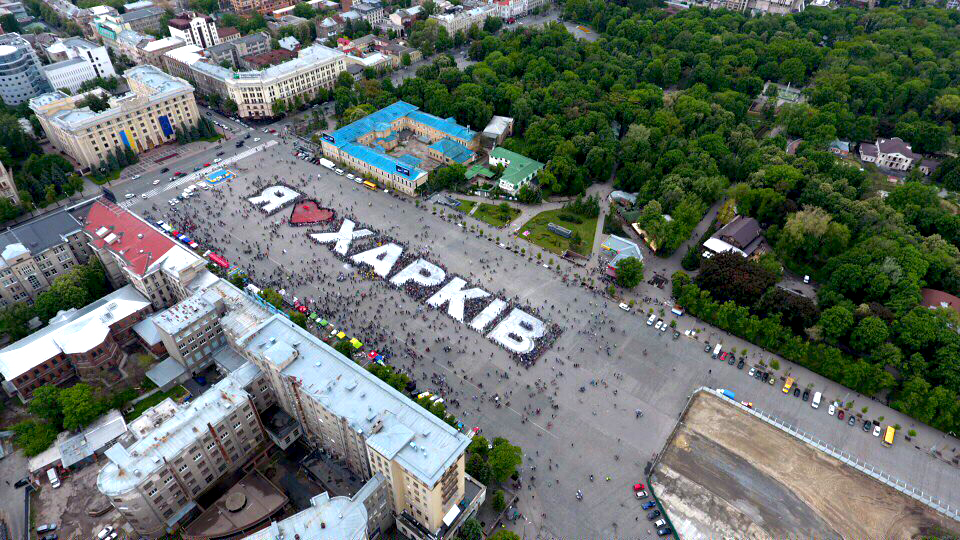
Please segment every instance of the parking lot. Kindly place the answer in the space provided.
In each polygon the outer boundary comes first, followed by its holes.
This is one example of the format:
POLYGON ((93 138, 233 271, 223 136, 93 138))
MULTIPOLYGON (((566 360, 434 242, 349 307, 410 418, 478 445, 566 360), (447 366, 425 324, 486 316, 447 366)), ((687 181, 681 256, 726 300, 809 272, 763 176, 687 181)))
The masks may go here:
MULTIPOLYGON (((519 507, 526 517, 512 527, 534 537, 610 537, 637 533, 635 521, 644 519, 629 487, 643 477, 644 466, 663 445, 692 389, 700 385, 733 389, 740 398, 822 437, 827 442, 950 501, 960 502, 956 468, 900 440, 888 450, 874 437, 828 416, 824 406, 817 410, 772 386, 747 377, 747 370, 761 355, 754 346, 717 334, 689 317, 675 318, 664 305, 651 306, 667 321, 677 320, 680 337, 646 326, 646 305, 629 312, 580 287, 563 282, 560 275, 576 271, 564 262, 550 269, 496 246, 502 232, 478 223, 488 234, 482 238, 407 200, 364 189, 316 165, 293 158, 291 145, 282 143, 239 161, 240 177, 173 208, 137 199, 132 208, 172 224, 193 223, 198 229, 190 235, 205 249, 212 249, 249 271, 260 286, 278 285, 297 297, 314 299, 328 318, 374 348, 388 346, 397 352, 413 340, 422 358, 416 361, 399 354, 392 360, 427 389, 434 374, 444 375, 449 394, 461 403, 447 408, 467 425, 482 425, 490 436, 503 435, 525 450, 524 478, 530 478, 520 493, 519 507), (284 226, 285 211, 265 219, 244 200, 259 184, 284 183, 340 213, 345 212, 408 245, 430 253, 431 258, 493 293, 524 302, 563 328, 563 334, 533 368, 521 369, 494 344, 391 288, 356 277, 325 248, 306 239, 307 230, 284 226), (743 371, 713 359, 704 349, 703 339, 723 340, 726 348, 750 349, 743 371), (495 394, 508 397, 506 407, 493 407, 486 398, 495 394), (682 333, 695 327, 701 331, 694 339, 682 333), (585 493, 582 502, 574 497, 577 488, 585 493), (589 482, 590 475, 611 480, 589 482), (639 420, 634 413, 639 408, 646 413, 639 420), (451 346, 446 353, 436 341, 451 346), (336 280, 345 271, 349 278, 336 280)), ((903 416, 797 367, 792 370, 801 382, 823 392, 825 401, 854 399, 854 408, 869 406, 868 416, 885 416, 886 423, 910 424, 903 416)))

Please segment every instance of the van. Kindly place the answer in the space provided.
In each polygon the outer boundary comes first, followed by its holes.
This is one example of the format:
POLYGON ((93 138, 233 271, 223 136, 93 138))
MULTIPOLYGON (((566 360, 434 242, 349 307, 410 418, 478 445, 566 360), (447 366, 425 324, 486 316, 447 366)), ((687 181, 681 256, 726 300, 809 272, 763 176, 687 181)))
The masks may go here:
POLYGON ((717 344, 712 354, 712 358, 714 359, 718 358, 719 354, 720 354, 722 345, 721 344, 717 344))
POLYGON ((819 407, 820 402, 822 395, 820 391, 814 393, 813 399, 811 403, 811 407, 815 409, 819 407))
POLYGON ((52 468, 47 470, 48 479, 52 487, 55 489, 60 488, 61 484, 55 468, 52 468))

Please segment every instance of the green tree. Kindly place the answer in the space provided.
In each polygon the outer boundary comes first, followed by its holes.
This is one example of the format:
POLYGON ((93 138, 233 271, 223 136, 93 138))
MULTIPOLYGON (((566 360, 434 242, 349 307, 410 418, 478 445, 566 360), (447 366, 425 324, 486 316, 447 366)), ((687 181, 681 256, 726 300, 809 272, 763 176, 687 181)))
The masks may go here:
POLYGON ((401 57, 401 64, 405 67, 406 67, 410 66, 412 62, 411 57, 409 53, 403 53, 401 57))
POLYGON ((27 406, 30 413, 46 420, 58 430, 62 425, 63 417, 61 402, 61 389, 52 385, 44 385, 34 391, 33 397, 27 406))
POLYGON ((854 320, 853 315, 848 309, 842 306, 834 306, 823 311, 819 321, 819 325, 821 329, 822 335, 831 340, 836 341, 847 335, 853 325, 854 320))
POLYGON ((94 397, 92 388, 83 382, 63 390, 60 394, 60 402, 62 409, 64 429, 74 431, 85 427, 98 417, 103 412, 100 401, 94 397))
POLYGON ((488 458, 489 445, 488 441, 484 436, 477 434, 472 439, 467 448, 467 452, 473 454, 478 455, 484 459, 488 458))
POLYGON ((27 420, 14 425, 11 430, 15 433, 14 440, 15 445, 22 449, 24 453, 27 457, 32 457, 41 453, 51 446, 56 439, 58 433, 58 429, 49 423, 32 420, 27 420))
POLYGON ((482 484, 487 484, 491 478, 491 470, 489 465, 479 454, 472 454, 467 461, 465 468, 465 472, 482 484))
POLYGON ((487 536, 487 540, 521 540, 519 535, 507 529, 500 529, 488 537, 487 536))
POLYGON ((885 342, 889 336, 889 330, 886 323, 878 317, 872 316, 863 318, 853 330, 850 337, 850 344, 856 349, 862 352, 870 352, 885 342))
POLYGON ((493 447, 490 451, 488 461, 491 471, 492 479, 498 482, 504 482, 516 472, 516 468, 522 463, 522 451, 520 447, 512 445, 505 439, 497 437, 493 441, 493 447))
POLYGON ((284 301, 282 296, 274 289, 270 288, 267 288, 260 291, 259 296, 265 301, 273 306, 278 309, 284 309, 284 301))
POLYGON ((342 340, 335 345, 334 348, 339 353, 348 358, 352 358, 352 355, 355 349, 351 343, 347 340, 342 340))
POLYGON ((630 289, 635 287, 641 283, 643 279, 643 265, 639 258, 633 257, 627 257, 619 261, 616 267, 616 278, 619 286, 630 289))
POLYGON ((296 310, 290 310, 289 314, 291 321, 303 328, 307 328, 307 316, 303 313, 296 310))
POLYGON ((469 518, 464 522, 458 534, 462 540, 483 540, 483 530, 480 522, 473 518, 469 518))
POLYGON ((492 502, 491 500, 492 508, 498 513, 503 511, 506 507, 506 503, 503 490, 496 490, 493 495, 492 502))

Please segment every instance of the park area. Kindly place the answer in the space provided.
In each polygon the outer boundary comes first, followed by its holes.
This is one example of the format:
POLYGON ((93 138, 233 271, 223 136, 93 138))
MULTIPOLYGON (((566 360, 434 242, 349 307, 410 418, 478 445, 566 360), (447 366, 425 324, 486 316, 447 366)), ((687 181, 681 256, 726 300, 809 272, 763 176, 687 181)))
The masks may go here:
POLYGON ((702 392, 695 395, 678 428, 670 439, 651 477, 651 487, 658 496, 680 538, 780 539, 800 536, 814 538, 915 538, 943 531, 957 532, 960 525, 911 498, 839 461, 714 395, 702 392))
POLYGON ((546 211, 536 215, 526 223, 520 227, 518 234, 522 238, 554 253, 561 254, 568 249, 584 255, 590 255, 592 248, 598 218, 586 218, 564 209, 546 211), (569 239, 547 229, 550 223, 554 224, 572 231, 573 235, 569 239))
POLYGON ((503 227, 520 215, 521 211, 504 203, 496 205, 485 203, 479 203, 472 216, 477 219, 498 228, 503 227))

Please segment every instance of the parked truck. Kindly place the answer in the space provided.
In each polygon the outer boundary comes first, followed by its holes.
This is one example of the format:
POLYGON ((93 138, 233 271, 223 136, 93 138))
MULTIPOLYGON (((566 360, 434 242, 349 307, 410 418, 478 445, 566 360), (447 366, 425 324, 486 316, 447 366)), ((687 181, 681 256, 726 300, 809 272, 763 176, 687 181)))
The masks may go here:
POLYGON ((736 395, 734 391, 726 389, 719 389, 719 388, 716 390, 724 396, 730 399, 735 401, 735 397, 736 395))

